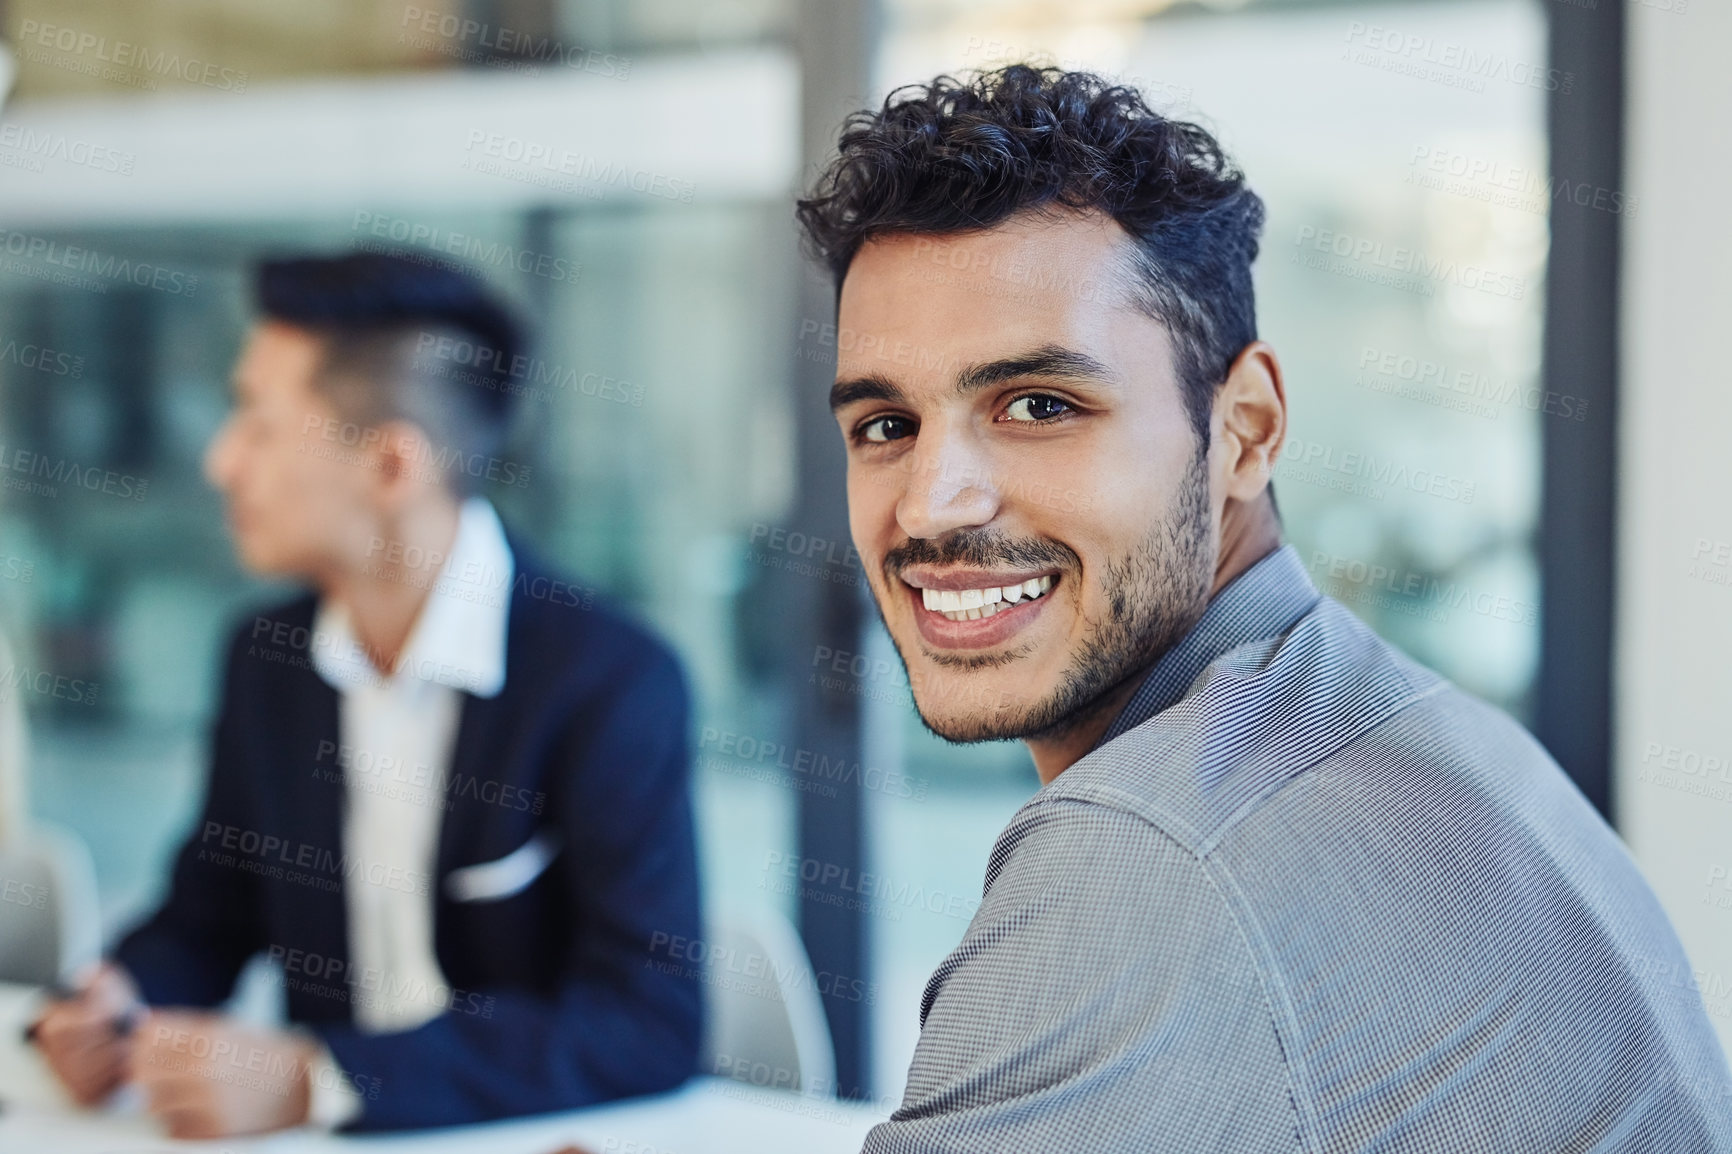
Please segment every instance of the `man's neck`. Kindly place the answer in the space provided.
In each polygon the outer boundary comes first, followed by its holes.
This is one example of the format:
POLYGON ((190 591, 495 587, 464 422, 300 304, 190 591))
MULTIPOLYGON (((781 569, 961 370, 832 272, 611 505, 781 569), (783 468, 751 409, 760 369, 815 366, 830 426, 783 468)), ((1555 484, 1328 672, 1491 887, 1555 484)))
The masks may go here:
POLYGON ((1215 579, 1209 594, 1211 600, 1222 589, 1262 559, 1282 546, 1281 524, 1274 510, 1272 499, 1265 495, 1248 506, 1230 500, 1224 513, 1220 547, 1218 554, 1215 579))
POLYGON ((1149 667, 1145 666, 1092 704, 1087 718, 1066 728, 1062 734, 1026 740, 1042 785, 1050 784, 1062 772, 1093 749, 1118 715, 1134 695, 1149 667))
POLYGON ((374 667, 385 676, 393 673, 457 538, 461 508, 455 497, 443 496, 418 503, 388 523, 381 523, 373 539, 384 544, 368 550, 369 555, 322 585, 322 592, 346 608, 355 637, 374 667))
MULTIPOLYGON (((1030 738, 1026 741, 1042 785, 1050 784, 1067 768, 1092 751, 1140 687, 1146 675, 1163 654, 1156 653, 1138 671, 1089 706, 1086 717, 1051 737, 1030 738)), ((1270 501, 1261 498, 1250 507, 1230 500, 1224 514, 1214 579, 1207 597, 1210 601, 1231 582, 1281 545, 1281 528, 1270 501)), ((1183 637, 1174 637, 1174 645, 1183 637)))

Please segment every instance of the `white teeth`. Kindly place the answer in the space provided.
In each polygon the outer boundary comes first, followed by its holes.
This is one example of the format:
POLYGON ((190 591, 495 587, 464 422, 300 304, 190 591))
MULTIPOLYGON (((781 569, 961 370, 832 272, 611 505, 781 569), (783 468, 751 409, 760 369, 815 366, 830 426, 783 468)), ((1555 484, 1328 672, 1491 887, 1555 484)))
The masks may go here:
POLYGON ((977 620, 988 617, 1019 602, 1037 598, 1051 589, 1054 580, 1050 575, 1017 584, 979 589, 947 590, 922 589, 922 602, 927 609, 941 613, 951 620, 977 620))

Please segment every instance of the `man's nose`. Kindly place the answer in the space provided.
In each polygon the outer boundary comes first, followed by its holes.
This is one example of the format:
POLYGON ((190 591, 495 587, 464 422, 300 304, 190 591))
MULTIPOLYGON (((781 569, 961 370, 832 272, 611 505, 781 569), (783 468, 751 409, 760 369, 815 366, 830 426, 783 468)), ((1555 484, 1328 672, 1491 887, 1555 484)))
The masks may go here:
POLYGON ((966 429, 947 430, 930 423, 921 430, 915 451, 903 459, 908 475, 896 510, 899 526, 910 538, 927 539, 939 537, 956 529, 978 527, 989 523, 999 512, 1000 497, 990 455, 966 429))
POLYGON ((233 440, 233 423, 232 418, 222 424, 206 447, 202 461, 202 472, 208 482, 219 491, 226 491, 232 477, 234 457, 233 440))

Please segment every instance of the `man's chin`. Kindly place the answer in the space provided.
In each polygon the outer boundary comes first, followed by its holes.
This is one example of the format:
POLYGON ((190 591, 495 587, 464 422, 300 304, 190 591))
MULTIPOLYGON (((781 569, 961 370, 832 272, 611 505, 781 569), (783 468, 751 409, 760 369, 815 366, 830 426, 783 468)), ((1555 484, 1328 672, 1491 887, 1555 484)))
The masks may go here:
POLYGON ((971 744, 994 741, 1015 740, 1023 736, 1022 728, 1013 723, 1002 723, 993 718, 974 716, 954 716, 934 717, 923 711, 918 711, 924 725, 934 735, 953 744, 971 744))
POLYGON ((240 564, 249 574, 262 579, 272 579, 282 576, 281 569, 273 557, 266 553, 244 547, 236 547, 236 557, 240 564))
MULTIPOLYGON (((979 686, 956 685, 948 692, 936 695, 946 698, 940 705, 931 701, 931 692, 924 703, 918 687, 914 695, 916 709, 925 727, 936 736, 956 744, 1020 739, 1038 731, 1039 703, 1030 701, 1021 689, 998 688, 982 679, 979 686)), ((952 670, 942 670, 944 680, 954 683, 972 680, 952 670)))
POLYGON ((945 714, 935 716, 920 708, 917 701, 917 710, 926 728, 936 736, 955 744, 970 744, 994 741, 1051 741, 1061 739, 1095 719, 1100 712, 1099 703, 1061 713, 1049 705, 1044 707, 1027 707, 1014 711, 945 714))
POLYGON ((279 552, 237 541, 235 548, 236 557, 242 567, 255 577, 266 580, 301 580, 305 578, 304 566, 297 565, 279 552))
POLYGON ((1064 740, 1077 731, 1099 723, 1104 713, 1122 708, 1129 682, 1139 682, 1146 672, 1146 663, 1121 672, 1116 676, 1081 676, 1074 665, 1058 676, 1048 673, 1043 677, 1023 664, 1021 677, 999 667, 966 671, 943 665, 926 665, 922 675, 910 674, 915 707, 925 727, 936 736, 956 744, 1015 740, 1045 742, 1064 740))

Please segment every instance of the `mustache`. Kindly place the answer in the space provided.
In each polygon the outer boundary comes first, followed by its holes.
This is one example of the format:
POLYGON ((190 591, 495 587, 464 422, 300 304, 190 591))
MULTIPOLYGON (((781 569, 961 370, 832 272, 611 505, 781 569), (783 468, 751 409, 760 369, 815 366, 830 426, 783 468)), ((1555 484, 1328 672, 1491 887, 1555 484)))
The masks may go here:
POLYGON ((912 565, 955 565, 986 569, 1000 568, 1021 569, 1052 567, 1073 571, 1080 569, 1080 558, 1072 549, 1058 542, 1041 538, 1012 538, 996 531, 958 530, 933 539, 911 539, 887 551, 883 563, 885 571, 893 576, 912 565))

